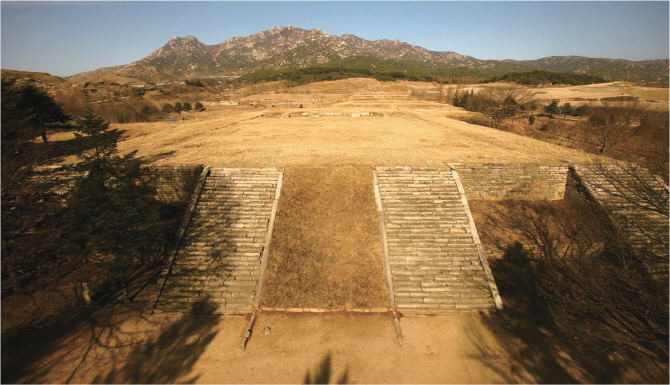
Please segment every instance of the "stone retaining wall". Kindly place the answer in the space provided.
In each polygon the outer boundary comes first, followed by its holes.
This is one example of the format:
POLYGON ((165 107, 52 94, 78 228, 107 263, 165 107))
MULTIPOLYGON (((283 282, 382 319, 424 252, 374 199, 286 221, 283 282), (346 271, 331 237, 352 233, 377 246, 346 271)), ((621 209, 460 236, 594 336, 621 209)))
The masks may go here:
POLYGON ((566 181, 568 173, 568 165, 516 164, 495 164, 451 164, 459 174, 467 196, 470 200, 498 200, 509 199, 532 200, 560 200, 564 198, 566 187, 566 181))
POLYGON ((144 175, 145 180, 155 187, 157 191, 157 198, 163 202, 189 202, 199 176, 203 169, 203 166, 197 165, 161 166, 154 165, 152 166, 143 167, 144 175))
POLYGON ((593 199, 588 193, 585 188, 581 182, 576 176, 574 170, 569 170, 566 182, 565 199, 570 201, 578 205, 595 209, 593 199))

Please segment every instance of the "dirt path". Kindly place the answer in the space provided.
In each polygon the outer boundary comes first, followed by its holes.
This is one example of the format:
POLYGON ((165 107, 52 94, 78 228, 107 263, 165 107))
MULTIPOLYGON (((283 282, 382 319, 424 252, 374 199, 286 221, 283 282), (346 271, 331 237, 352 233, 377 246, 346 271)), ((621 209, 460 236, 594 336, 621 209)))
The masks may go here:
POLYGON ((382 311, 389 310, 388 293, 384 279, 382 254, 372 182, 372 170, 368 167, 341 167, 337 168, 289 168, 285 170, 281 197, 278 208, 261 305, 278 308, 313 308, 330 309, 375 308, 382 311))
POLYGON ((539 378, 522 366, 530 363, 514 362, 513 346, 507 345, 509 336, 497 335, 505 329, 498 317, 485 314, 427 318, 402 318, 405 341, 403 347, 396 343, 392 318, 378 315, 295 315, 261 314, 257 320, 253 335, 246 350, 242 352, 237 348, 246 322, 245 318, 187 317, 176 319, 146 319, 136 316, 130 317, 118 308, 117 315, 111 318, 110 328, 82 328, 79 333, 61 341, 50 355, 36 363, 19 382, 52 383, 116 383, 333 383, 456 383, 557 382, 583 379, 570 374, 559 363, 550 377, 539 378), (98 335, 98 344, 91 345, 91 338, 98 335), (264 332, 266 327, 270 328, 269 335, 264 332))

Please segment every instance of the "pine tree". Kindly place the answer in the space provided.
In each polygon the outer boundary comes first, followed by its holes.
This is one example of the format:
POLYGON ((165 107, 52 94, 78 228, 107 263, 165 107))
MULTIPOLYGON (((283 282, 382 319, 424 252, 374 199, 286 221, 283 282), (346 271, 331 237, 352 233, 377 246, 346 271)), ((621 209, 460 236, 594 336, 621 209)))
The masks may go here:
POLYGON ((567 115, 572 115, 574 110, 573 109, 570 103, 566 103, 561 107, 560 111, 564 116, 564 120, 566 120, 567 115))
POLYGON ((30 84, 25 84, 18 89, 17 110, 20 111, 25 122, 25 128, 33 131, 35 135, 40 135, 46 147, 48 146, 47 133, 47 129, 55 124, 64 123, 68 122, 72 118, 63 112, 61 104, 56 103, 54 99, 45 92, 38 89, 34 86, 30 84))
POLYGON ((156 211, 155 191, 140 179, 140 163, 135 157, 135 151, 119 157, 117 147, 118 135, 109 129, 109 123, 89 111, 82 118, 77 120, 75 136, 87 146, 78 156, 79 162, 72 168, 80 174, 68 199, 70 241, 86 256, 97 256, 112 277, 120 277, 129 302, 130 298, 127 291, 127 271, 136 265, 143 263, 155 247, 156 240, 152 226, 156 222, 151 219, 156 211))
POLYGON ((452 101, 452 105, 456 107, 461 107, 460 96, 459 92, 460 91, 456 90, 453 97, 452 101))
POLYGON ((553 116, 554 114, 558 114, 560 113, 558 105, 558 101, 554 100, 552 103, 545 107, 544 111, 550 114, 550 116, 554 117, 553 116))

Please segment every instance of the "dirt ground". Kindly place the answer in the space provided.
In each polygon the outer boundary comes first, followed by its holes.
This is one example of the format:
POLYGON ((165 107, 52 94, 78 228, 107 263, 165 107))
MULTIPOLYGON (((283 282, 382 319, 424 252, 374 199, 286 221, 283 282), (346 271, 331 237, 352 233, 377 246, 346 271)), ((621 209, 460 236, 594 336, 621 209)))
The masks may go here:
POLYGON ((343 167, 338 168, 287 168, 284 173, 283 185, 277 213, 261 305, 274 308, 373 309, 384 311, 389 309, 388 290, 385 283, 377 214, 375 205, 370 167, 343 167))
POLYGON ((397 343, 392 319, 382 315, 290 315, 261 313, 255 323, 254 331, 245 351, 237 349, 248 320, 243 317, 185 316, 181 318, 141 317, 137 305, 102 309, 62 334, 62 338, 43 342, 42 355, 17 373, 10 367, 3 367, 3 384, 10 380, 19 383, 513 383, 648 382, 658 380, 659 369, 638 366, 633 362, 621 367, 625 357, 611 356, 606 370, 590 367, 571 357, 567 345, 543 328, 527 328, 507 329, 497 313, 427 317, 403 318, 401 322, 404 338, 403 346, 397 343))

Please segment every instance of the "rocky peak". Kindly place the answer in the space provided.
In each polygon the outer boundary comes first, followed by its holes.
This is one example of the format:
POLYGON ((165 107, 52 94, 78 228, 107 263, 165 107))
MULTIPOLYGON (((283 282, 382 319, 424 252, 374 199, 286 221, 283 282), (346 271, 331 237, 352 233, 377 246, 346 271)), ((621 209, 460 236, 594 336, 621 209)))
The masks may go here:
POLYGON ((185 55, 191 53, 197 53, 202 54, 206 52, 209 47, 202 43, 198 39, 191 35, 184 37, 180 37, 176 36, 171 39, 162 47, 155 51, 143 60, 149 60, 161 57, 164 57, 172 55, 185 55))
POLYGON ((457 67, 493 69, 502 68, 514 70, 532 68, 560 71, 581 71, 607 67, 607 77, 629 72, 638 67, 667 79, 668 60, 633 62, 622 60, 585 58, 577 56, 551 57, 528 61, 484 61, 453 52, 436 52, 395 39, 367 40, 351 34, 331 35, 317 28, 307 30, 289 25, 276 27, 250 36, 231 38, 217 45, 205 45, 193 36, 173 37, 165 45, 138 62, 113 69, 120 74, 153 78, 158 76, 191 77, 236 73, 241 74, 264 68, 300 67, 326 63, 337 57, 344 58, 361 55, 366 55, 386 60, 410 60, 434 65, 444 65, 457 67))

